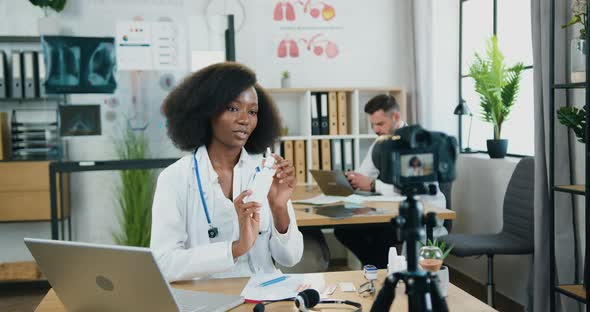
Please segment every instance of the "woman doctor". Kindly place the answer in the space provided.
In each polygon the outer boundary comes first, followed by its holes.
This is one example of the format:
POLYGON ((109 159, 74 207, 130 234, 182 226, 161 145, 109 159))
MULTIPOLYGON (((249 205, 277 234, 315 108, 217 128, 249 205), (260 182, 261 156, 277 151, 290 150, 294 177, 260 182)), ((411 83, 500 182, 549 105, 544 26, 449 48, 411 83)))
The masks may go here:
POLYGON ((303 237, 297 226, 290 198, 296 183, 293 164, 274 154, 276 171, 267 199, 260 203, 243 201, 252 193, 247 187, 258 167, 262 166, 263 152, 274 143, 278 136, 280 127, 279 115, 270 97, 257 83, 255 73, 243 65, 235 63, 219 63, 205 68, 188 77, 170 93, 163 103, 162 110, 167 120, 169 136, 176 146, 191 153, 163 170, 159 176, 153 202, 152 215, 151 247, 164 276, 170 281, 184 280, 199 277, 226 277, 247 276, 257 273, 272 273, 277 271, 273 261, 288 267, 298 263, 303 254, 303 237))

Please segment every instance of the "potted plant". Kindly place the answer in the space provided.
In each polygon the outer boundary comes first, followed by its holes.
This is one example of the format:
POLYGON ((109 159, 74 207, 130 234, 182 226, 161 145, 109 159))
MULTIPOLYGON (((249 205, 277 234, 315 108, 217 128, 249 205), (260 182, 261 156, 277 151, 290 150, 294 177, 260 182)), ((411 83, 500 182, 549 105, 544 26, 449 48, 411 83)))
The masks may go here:
POLYGON ((58 35, 61 31, 57 20, 49 15, 50 9, 58 13, 62 11, 66 4, 66 0, 29 0, 32 5, 42 8, 45 16, 38 19, 38 27, 39 35, 58 35))
POLYGON ((439 280, 439 290, 443 296, 448 296, 449 276, 448 267, 443 265, 443 260, 447 257, 454 246, 447 246, 444 241, 439 241, 435 239, 435 241, 427 240, 426 244, 420 242, 421 246, 419 254, 419 263, 422 268, 435 274, 439 280))
POLYGON ((557 112, 557 117, 560 123, 571 129, 575 134, 579 142, 586 143, 585 132, 586 134, 586 124, 585 120, 586 110, 586 105, 582 108, 570 107, 564 107, 560 108, 557 112))
MULTIPOLYGON (((112 234, 116 244, 131 246, 149 247, 151 235, 151 214, 152 202, 155 186, 155 178, 153 170, 123 170, 119 172, 121 183, 119 187, 116 191, 116 197, 122 213, 119 217, 121 228, 119 232, 112 234)), ((144 136, 143 132, 137 133, 130 129, 123 134, 123 137, 117 144, 116 148, 119 158, 123 160, 138 159, 146 159, 149 153, 148 142, 144 136)))
POLYGON ((493 124, 494 130, 494 140, 487 140, 488 155, 492 158, 504 158, 507 151, 508 141, 501 138, 501 133, 502 125, 506 120, 516 100, 524 64, 518 63, 512 67, 507 67, 504 61, 504 57, 499 49, 496 36, 492 36, 487 45, 487 50, 485 58, 476 53, 475 60, 471 65, 469 69, 470 75, 475 81, 475 90, 480 96, 481 116, 482 120, 493 124))
POLYGON ((290 88, 291 86, 290 75, 289 71, 286 70, 281 73, 281 88, 290 88))
POLYGON ((586 0, 572 0, 572 17, 568 23, 561 26, 564 28, 580 24, 578 35, 571 39, 570 44, 570 74, 571 82, 584 82, 586 78, 586 70, 585 61, 588 50, 588 44, 586 41, 586 28, 587 20, 586 7, 587 5, 586 0))

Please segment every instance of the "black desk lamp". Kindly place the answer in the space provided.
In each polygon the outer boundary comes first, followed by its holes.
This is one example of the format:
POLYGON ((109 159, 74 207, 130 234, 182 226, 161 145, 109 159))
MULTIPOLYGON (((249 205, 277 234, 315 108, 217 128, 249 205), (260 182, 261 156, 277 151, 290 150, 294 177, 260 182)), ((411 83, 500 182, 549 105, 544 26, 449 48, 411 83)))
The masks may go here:
MULTIPOLYGON (((454 111, 454 114, 459 116, 460 120, 463 116, 469 116, 470 118, 470 123, 469 127, 468 136, 467 146, 466 148, 461 150, 462 153, 472 153, 476 152, 474 151, 469 147, 471 130, 473 115, 467 105, 465 100, 461 98, 459 103, 456 107, 454 111)), ((460 135, 462 135, 462 129, 461 129, 460 130, 460 135)), ((460 127, 461 128, 461 123, 460 124, 459 123, 460 127)))

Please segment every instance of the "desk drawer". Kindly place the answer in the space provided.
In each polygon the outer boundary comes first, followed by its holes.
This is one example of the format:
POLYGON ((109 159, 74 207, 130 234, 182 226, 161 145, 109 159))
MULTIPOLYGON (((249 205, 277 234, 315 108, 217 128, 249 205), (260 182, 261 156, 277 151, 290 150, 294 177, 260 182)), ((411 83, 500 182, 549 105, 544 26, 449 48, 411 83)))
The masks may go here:
MULTIPOLYGON (((0 192, 0 221, 6 222, 9 221, 25 221, 50 220, 50 195, 49 191, 31 191, 29 192, 0 192)), ((69 215, 68 206, 67 203, 64 207, 66 208, 65 215, 69 215)), ((60 210, 58 205, 58 218, 60 218, 60 210)))
POLYGON ((49 191, 49 161, 32 161, 16 162, 12 161, 10 162, 0 162, 0 192, 15 191, 49 191))

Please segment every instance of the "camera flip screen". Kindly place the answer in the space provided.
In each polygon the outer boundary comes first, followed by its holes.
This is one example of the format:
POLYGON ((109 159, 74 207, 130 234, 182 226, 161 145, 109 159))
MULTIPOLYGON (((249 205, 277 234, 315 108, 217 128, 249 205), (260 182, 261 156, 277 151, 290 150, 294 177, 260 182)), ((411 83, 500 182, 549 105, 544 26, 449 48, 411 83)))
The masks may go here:
POLYGON ((421 177, 433 175, 434 159, 432 153, 423 153, 421 154, 413 154, 401 155, 400 164, 401 170, 400 175, 405 178, 416 177, 421 177))

